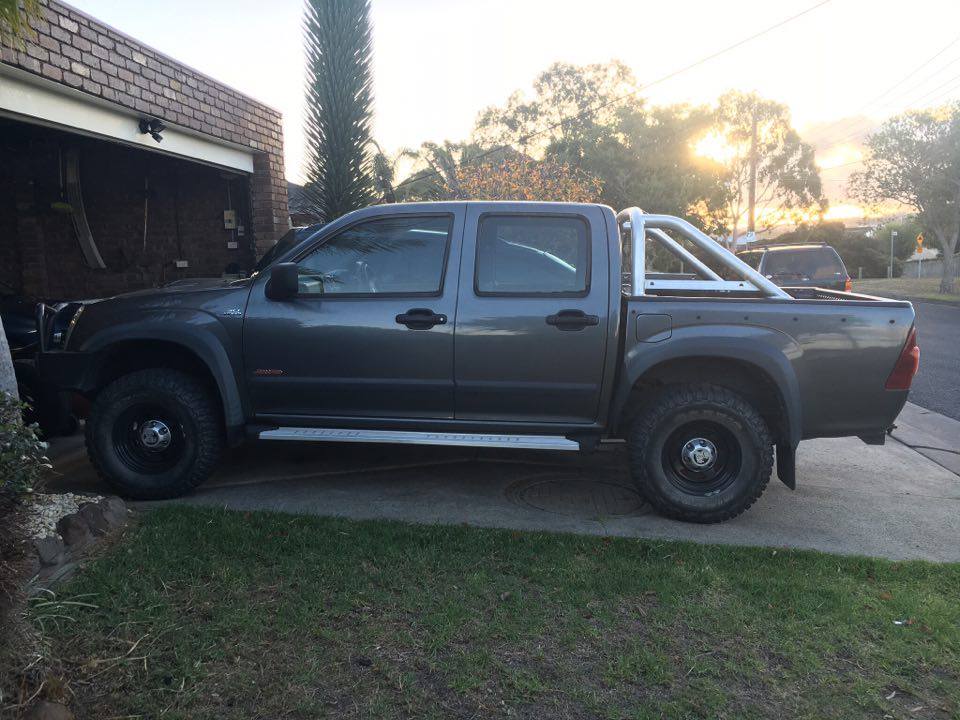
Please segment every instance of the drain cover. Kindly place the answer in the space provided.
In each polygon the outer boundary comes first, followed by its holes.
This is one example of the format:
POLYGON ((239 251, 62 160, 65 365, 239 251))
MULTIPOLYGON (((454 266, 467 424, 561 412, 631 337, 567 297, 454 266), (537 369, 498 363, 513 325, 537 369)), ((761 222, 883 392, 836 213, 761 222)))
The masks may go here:
POLYGON ((521 479, 506 489, 507 498, 516 504, 541 511, 577 518, 595 519, 644 515, 650 511, 649 505, 631 488, 618 483, 592 479, 576 473, 560 473, 539 475, 521 479))

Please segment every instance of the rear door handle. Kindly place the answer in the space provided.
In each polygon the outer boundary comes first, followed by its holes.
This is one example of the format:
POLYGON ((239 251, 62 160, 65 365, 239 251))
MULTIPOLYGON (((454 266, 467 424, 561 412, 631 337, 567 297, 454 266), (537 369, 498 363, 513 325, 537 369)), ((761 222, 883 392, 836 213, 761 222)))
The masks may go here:
POLYGON ((447 321, 447 316, 443 314, 437 314, 433 310, 425 308, 413 308, 404 313, 398 314, 395 319, 396 323, 404 325, 410 329, 419 330, 429 329, 437 325, 444 325, 447 321))
POLYGON ((557 328, 562 331, 576 331, 581 330, 585 327, 598 325, 600 319, 595 315, 587 315, 583 310, 568 309, 560 310, 557 314, 551 315, 546 317, 546 323, 557 328))

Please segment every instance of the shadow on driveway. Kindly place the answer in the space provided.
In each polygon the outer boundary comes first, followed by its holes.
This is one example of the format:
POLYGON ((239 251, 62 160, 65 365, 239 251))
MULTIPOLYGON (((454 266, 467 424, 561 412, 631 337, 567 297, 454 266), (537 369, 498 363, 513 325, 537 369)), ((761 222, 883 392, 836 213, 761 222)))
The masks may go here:
MULTIPOLYGON (((618 536, 660 538, 744 545, 786 546, 899 559, 960 560, 960 478, 896 441, 881 447, 867 446, 854 438, 803 442, 798 453, 798 490, 792 493, 774 477, 762 498, 742 516, 722 524, 702 526, 671 521, 654 515, 631 486, 623 446, 607 446, 595 454, 360 444, 251 443, 231 452, 219 472, 191 495, 173 502, 216 506, 233 509, 345 516, 360 519, 384 518, 421 523, 464 523, 480 526, 618 536)), ((60 448, 55 464, 61 475, 50 484, 50 489, 107 493, 79 448, 60 448)))

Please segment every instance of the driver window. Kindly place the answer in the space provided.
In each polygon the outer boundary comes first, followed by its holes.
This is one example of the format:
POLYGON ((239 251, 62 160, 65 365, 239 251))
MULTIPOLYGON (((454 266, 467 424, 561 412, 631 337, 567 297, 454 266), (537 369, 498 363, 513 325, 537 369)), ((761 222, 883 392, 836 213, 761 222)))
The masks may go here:
POLYGON ((441 290, 445 259, 451 231, 452 216, 402 216, 366 221, 341 232, 318 247, 298 263, 299 294, 350 295, 403 294, 437 294, 441 290))

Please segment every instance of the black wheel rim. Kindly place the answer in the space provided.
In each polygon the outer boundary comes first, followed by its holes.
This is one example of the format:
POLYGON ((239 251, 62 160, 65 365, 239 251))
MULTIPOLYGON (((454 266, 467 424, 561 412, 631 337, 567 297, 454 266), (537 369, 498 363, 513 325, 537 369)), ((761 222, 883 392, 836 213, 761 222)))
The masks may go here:
POLYGON ((112 437, 115 450, 120 460, 133 471, 149 475, 164 473, 174 468, 182 458, 186 447, 184 432, 174 413, 161 405, 154 403, 137 403, 123 410, 117 417, 113 425, 112 437))
POLYGON ((704 497, 719 494, 731 485, 739 476, 742 465, 742 456, 740 444, 732 431, 720 423, 708 421, 695 421, 681 425, 672 431, 662 449, 661 460, 665 475, 674 486, 687 494, 704 497))

